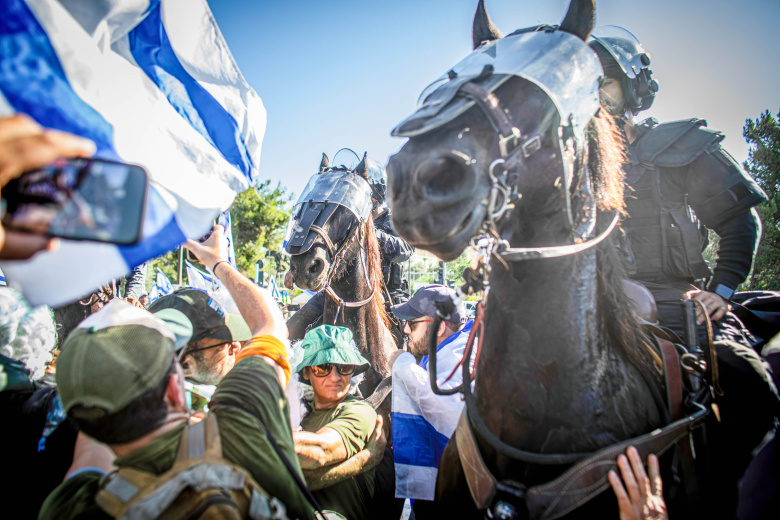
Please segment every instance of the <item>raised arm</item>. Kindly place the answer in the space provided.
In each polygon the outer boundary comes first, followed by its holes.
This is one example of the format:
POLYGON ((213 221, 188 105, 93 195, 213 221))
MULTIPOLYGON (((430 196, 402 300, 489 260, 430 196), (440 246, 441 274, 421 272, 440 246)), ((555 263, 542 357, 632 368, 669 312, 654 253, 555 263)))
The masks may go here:
POLYGON ((241 314, 254 336, 270 335, 282 340, 287 338, 287 328, 282 314, 276 302, 268 291, 261 288, 242 275, 227 261, 227 243, 222 226, 214 226, 214 230, 209 239, 202 243, 190 240, 184 246, 195 255, 199 262, 208 267, 223 283, 234 300, 241 314))
POLYGON ((239 360, 244 356, 259 355, 275 368, 282 389, 287 385, 290 375, 290 370, 285 343, 288 337, 288 330, 280 309, 269 292, 261 288, 242 275, 227 260, 228 246, 223 227, 217 224, 208 240, 200 243, 189 239, 185 245, 203 265, 207 266, 223 283, 234 300, 240 312, 250 329, 253 339, 239 354, 239 360), (276 340, 268 340, 262 336, 271 336, 276 340))

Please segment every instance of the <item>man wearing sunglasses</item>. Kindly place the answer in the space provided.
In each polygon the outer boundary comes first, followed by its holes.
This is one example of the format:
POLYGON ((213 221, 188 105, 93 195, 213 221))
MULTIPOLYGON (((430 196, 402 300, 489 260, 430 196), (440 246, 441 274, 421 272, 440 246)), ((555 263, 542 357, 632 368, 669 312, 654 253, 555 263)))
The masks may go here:
POLYGON ((454 290, 442 285, 429 285, 417 291, 409 301, 391 308, 396 318, 405 321, 404 332, 407 337, 408 352, 400 351, 391 358, 393 390, 391 424, 396 474, 396 497, 415 498, 414 509, 416 518, 431 517, 424 511, 428 501, 433 500, 439 461, 445 445, 453 433, 463 407, 460 395, 442 396, 432 393, 428 365, 428 348, 431 341, 435 341, 437 358, 436 375, 439 387, 448 389, 460 385, 463 376, 460 368, 454 370, 463 356, 473 321, 466 322, 466 310, 461 300, 447 321, 443 321, 434 330, 434 320, 437 314, 437 305, 455 296, 454 290))
MULTIPOLYGON (((346 460, 364 449, 374 433, 377 423, 377 414, 371 406, 349 393, 352 377, 366 371, 370 366, 369 362, 361 356, 354 342, 351 331, 344 327, 324 325, 308 331, 301 345, 304 350, 304 358, 298 366, 298 372, 302 381, 311 385, 314 398, 306 403, 309 410, 301 424, 304 431, 293 432, 296 452, 305 477, 346 460)), ((342 480, 336 484, 316 490, 314 494, 324 510, 335 511, 352 520, 375 517, 369 509, 374 490, 375 473, 372 467, 355 477, 342 480)))
POLYGON ((160 298, 149 306, 149 310, 154 313, 167 308, 179 310, 187 316, 193 325, 193 334, 188 344, 178 354, 186 379, 200 384, 217 385, 234 366, 242 343, 251 339, 251 333, 244 319, 239 315, 226 313, 222 306, 206 292, 197 289, 185 288, 160 298))

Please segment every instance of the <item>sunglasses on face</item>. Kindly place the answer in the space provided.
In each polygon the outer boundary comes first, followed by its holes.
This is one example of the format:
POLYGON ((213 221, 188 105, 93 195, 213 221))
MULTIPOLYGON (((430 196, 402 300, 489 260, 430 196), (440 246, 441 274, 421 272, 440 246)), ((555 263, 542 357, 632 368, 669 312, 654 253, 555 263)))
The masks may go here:
POLYGON ((317 377, 325 377, 329 375, 334 367, 335 367, 340 376, 351 376, 356 370, 356 365, 348 365, 329 363, 315 366, 310 366, 311 374, 317 377))
POLYGON ((432 318, 430 319, 423 319, 409 320, 405 322, 405 325, 408 325, 410 329, 413 329, 413 326, 420 323, 430 322, 434 321, 432 318))

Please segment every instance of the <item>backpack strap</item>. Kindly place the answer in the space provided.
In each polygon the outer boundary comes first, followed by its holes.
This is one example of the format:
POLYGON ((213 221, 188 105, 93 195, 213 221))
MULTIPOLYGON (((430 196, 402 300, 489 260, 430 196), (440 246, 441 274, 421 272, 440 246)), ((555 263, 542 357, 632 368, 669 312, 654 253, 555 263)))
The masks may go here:
POLYGON ((119 518, 124 514, 131 502, 141 490, 150 485, 158 478, 155 475, 142 471, 129 468, 122 468, 106 476, 105 483, 95 497, 96 504, 103 510, 114 518, 119 518))
POLYGON ((216 416, 212 413, 208 413, 203 420, 195 424, 188 424, 186 430, 182 436, 177 452, 175 463, 178 463, 193 459, 207 458, 222 459, 222 453, 221 440, 216 416))

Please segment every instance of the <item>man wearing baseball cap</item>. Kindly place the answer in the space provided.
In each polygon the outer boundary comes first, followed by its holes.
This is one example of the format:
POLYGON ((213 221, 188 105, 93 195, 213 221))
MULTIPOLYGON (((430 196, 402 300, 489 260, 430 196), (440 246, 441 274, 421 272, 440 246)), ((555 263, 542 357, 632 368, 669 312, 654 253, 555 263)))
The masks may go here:
POLYGON ((437 315, 437 307, 451 298, 455 299, 455 291, 442 285, 429 285, 417 291, 409 301, 390 308, 397 319, 404 320, 404 332, 407 336, 409 352, 400 351, 392 359, 392 419, 391 423, 396 473, 396 497, 413 498, 416 518, 428 517, 425 510, 426 502, 433 500, 440 455, 455 429, 464 404, 459 395, 441 396, 433 393, 430 384, 428 365, 428 344, 432 337, 437 345, 436 376, 439 387, 448 389, 460 385, 463 376, 460 368, 445 382, 463 356, 473 321, 467 321, 464 303, 458 300, 451 314, 434 330, 434 319, 437 315))
MULTIPOLYGON (((188 422, 183 382, 184 377, 176 352, 177 344, 188 343, 184 306, 163 309, 154 315, 119 299, 85 320, 68 336, 58 360, 57 381, 63 408, 81 432, 108 446, 115 456, 112 464, 121 469, 135 470, 159 476, 171 469, 188 422)), ((237 356, 235 365, 219 384, 209 406, 216 419, 224 460, 246 470, 268 495, 282 502, 290 518, 312 519, 314 512, 301 487, 301 470, 295 453, 289 419, 289 407, 283 388, 289 379, 290 369, 286 356, 287 330, 283 317, 272 297, 243 276, 227 260, 227 244, 220 226, 216 226, 213 235, 204 243, 189 241, 186 245, 223 283, 233 298, 251 333, 251 339, 237 356)), ((105 475, 112 470, 104 460, 76 452, 69 477, 49 495, 39 514, 40 519, 64 519, 88 516, 92 518, 111 518, 95 498, 100 493, 110 493, 126 502, 137 495, 125 487, 110 486, 117 476, 105 475)), ((218 330, 207 333, 223 337, 218 330)))
POLYGON ((245 320, 239 315, 227 313, 219 303, 207 293, 198 289, 184 288, 162 297, 151 304, 148 309, 154 313, 164 309, 175 309, 186 315, 192 324, 193 334, 184 351, 180 353, 180 360, 186 379, 200 384, 217 385, 234 366, 242 343, 252 338, 251 332, 245 320))

